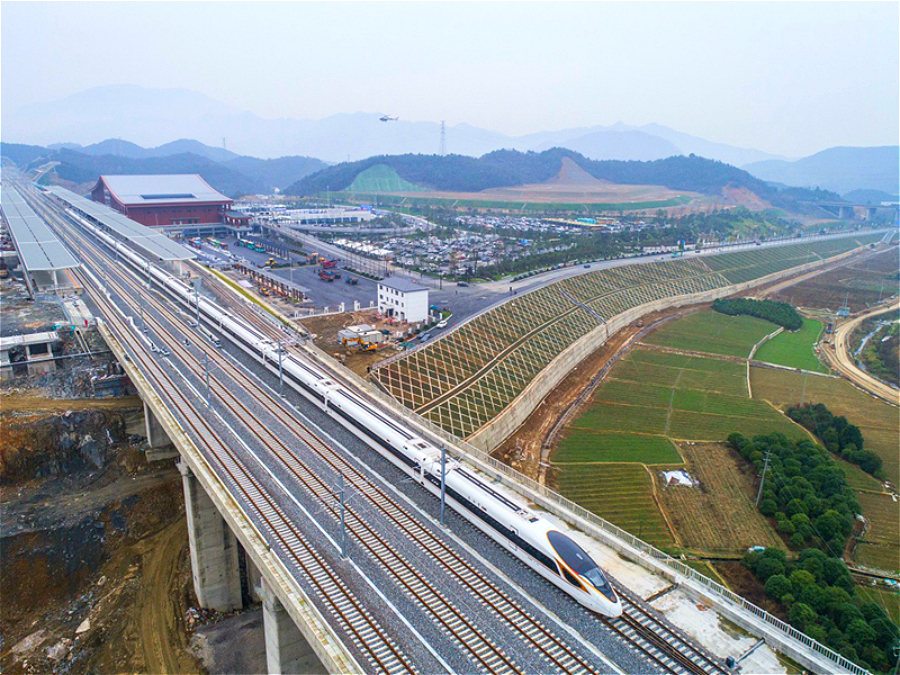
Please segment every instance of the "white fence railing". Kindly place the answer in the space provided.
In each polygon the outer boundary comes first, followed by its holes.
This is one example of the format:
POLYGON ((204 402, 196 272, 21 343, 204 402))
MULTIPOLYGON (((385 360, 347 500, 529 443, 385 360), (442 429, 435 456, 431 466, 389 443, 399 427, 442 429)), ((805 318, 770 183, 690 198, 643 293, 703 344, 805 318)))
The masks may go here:
POLYGON ((593 529, 608 536, 595 539, 606 540, 609 536, 620 541, 637 554, 635 560, 640 563, 643 556, 668 569, 671 575, 678 575, 702 586, 709 595, 714 596, 720 603, 729 604, 735 609, 751 613, 772 629, 797 642, 834 664, 833 672, 852 673, 856 675, 871 675, 868 671, 815 640, 773 615, 676 559, 529 477, 512 468, 472 445, 454 436, 396 401, 371 383, 336 362, 309 341, 304 345, 324 367, 332 371, 338 371, 341 378, 352 383, 357 391, 366 392, 379 404, 417 425, 437 442, 446 444, 450 453, 475 464, 482 470, 496 478, 505 486, 545 508, 551 505, 571 516, 563 519, 574 521, 589 531, 593 529))

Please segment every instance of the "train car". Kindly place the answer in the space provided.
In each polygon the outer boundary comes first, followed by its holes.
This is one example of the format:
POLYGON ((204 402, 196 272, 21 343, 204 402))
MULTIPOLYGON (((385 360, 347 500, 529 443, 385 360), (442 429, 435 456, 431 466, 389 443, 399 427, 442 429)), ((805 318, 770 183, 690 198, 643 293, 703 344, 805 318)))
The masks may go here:
MULTIPOLYGON (((384 414, 374 406, 332 379, 326 372, 294 354, 281 351, 282 376, 302 395, 334 417, 349 430, 433 494, 441 495, 442 478, 448 505, 500 544, 525 564, 590 610, 609 617, 619 616, 622 612, 621 602, 602 570, 585 550, 569 535, 523 505, 521 497, 492 484, 475 470, 453 460, 442 468, 440 450, 417 435, 401 421, 384 414)), ((230 314, 210 299, 195 294, 190 286, 158 266, 149 266, 138 254, 79 217, 79 222, 141 274, 149 273, 159 286, 194 313, 198 301, 201 320, 215 327, 245 352, 275 373, 279 366, 279 347, 256 329, 230 314)))

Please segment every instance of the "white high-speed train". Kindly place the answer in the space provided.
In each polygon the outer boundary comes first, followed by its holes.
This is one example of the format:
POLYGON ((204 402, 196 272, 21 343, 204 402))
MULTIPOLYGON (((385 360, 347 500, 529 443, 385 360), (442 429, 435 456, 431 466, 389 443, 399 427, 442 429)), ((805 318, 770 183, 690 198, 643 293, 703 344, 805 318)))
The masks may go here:
MULTIPOLYGON (((618 617, 622 612, 622 604, 600 567, 573 538, 522 505, 518 496, 488 483, 481 475, 459 462, 448 460, 445 467, 445 494, 449 505, 526 564, 590 610, 609 617, 618 617)), ((441 451, 398 421, 387 416, 330 377, 325 371, 294 354, 281 352, 283 378, 302 394, 435 495, 441 492, 441 451)), ((278 346, 257 330, 207 298, 199 296, 201 320, 231 339, 243 350, 272 371, 278 372, 278 346)), ((146 260, 69 209, 69 214, 87 230, 142 274, 149 272, 153 279, 174 298, 196 311, 196 295, 189 285, 157 266, 147 264, 146 260)))

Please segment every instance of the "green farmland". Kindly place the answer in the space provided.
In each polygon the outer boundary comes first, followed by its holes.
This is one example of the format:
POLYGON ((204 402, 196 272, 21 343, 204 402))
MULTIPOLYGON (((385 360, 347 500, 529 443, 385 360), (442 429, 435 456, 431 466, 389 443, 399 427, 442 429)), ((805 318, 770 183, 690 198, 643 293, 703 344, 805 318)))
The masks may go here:
POLYGON ((553 458, 554 463, 615 462, 635 462, 649 465, 681 463, 681 458, 671 440, 722 441, 735 430, 748 436, 779 431, 791 437, 806 438, 806 433, 767 403, 749 398, 746 383, 746 366, 737 362, 667 353, 649 349, 635 349, 619 361, 595 394, 593 402, 572 423, 553 458))
POLYGON ((823 328, 822 323, 815 320, 804 318, 803 325, 800 330, 794 332, 784 331, 772 339, 763 344, 754 356, 755 360, 816 372, 828 372, 827 368, 820 363, 815 353, 815 347, 823 328))
POLYGON ((681 464, 683 460, 671 441, 662 436, 643 436, 634 434, 601 432, 579 428, 573 428, 554 458, 555 464, 570 463, 623 462, 638 462, 648 464, 681 464))
POLYGON ((680 319, 665 324, 644 339, 644 343, 681 350, 690 350, 719 355, 747 358, 753 346, 767 335, 777 330, 777 326, 767 321, 749 316, 731 316, 711 311, 704 311, 688 315, 680 319))
POLYGON ((661 547, 669 547, 675 542, 652 496, 651 479, 644 467, 639 464, 597 464, 593 465, 580 465, 576 468, 557 471, 556 485, 559 492, 589 510, 600 515, 618 526, 652 544, 661 547))

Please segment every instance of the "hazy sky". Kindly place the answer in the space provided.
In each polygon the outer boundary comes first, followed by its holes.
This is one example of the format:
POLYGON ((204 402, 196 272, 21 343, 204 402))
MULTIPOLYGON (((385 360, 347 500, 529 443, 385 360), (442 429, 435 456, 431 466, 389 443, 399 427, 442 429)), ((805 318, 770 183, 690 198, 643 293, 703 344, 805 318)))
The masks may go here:
POLYGON ((798 157, 835 145, 881 145, 898 143, 900 84, 900 6, 897 2, 621 3, 218 3, 40 3, 2 2, 2 107, 8 111, 26 103, 51 100, 98 85, 122 83, 192 89, 265 117, 318 118, 341 112, 385 112, 407 119, 466 123, 511 134, 624 121, 629 124, 659 123, 712 140, 798 157))

